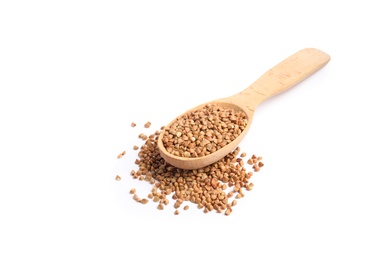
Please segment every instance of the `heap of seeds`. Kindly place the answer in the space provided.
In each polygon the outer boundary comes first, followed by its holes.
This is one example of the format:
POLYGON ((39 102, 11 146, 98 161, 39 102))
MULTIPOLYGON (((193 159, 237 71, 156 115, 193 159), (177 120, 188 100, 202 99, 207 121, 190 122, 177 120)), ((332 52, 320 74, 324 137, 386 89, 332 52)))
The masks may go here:
POLYGON ((180 117, 164 130, 162 141, 164 146, 168 152, 176 156, 189 158, 202 157, 214 152, 225 146, 238 137, 242 133, 248 122, 246 114, 241 111, 235 111, 234 109, 210 103, 201 108, 185 114, 180 117))
MULTIPOLYGON (((206 213, 212 211, 220 213, 224 212, 225 215, 230 215, 232 211, 232 207, 237 204, 237 199, 244 197, 244 190, 250 191, 254 185, 249 181, 254 173, 246 170, 243 158, 247 153, 243 153, 239 156, 240 151, 239 147, 214 164, 197 170, 186 170, 175 167, 169 164, 161 157, 157 145, 157 141, 161 131, 156 131, 155 133, 148 136, 141 134, 142 138, 145 142, 140 148, 138 155, 139 158, 134 161, 139 170, 132 170, 130 174, 135 179, 147 182, 152 185, 151 191, 146 198, 140 198, 133 187, 130 191, 135 201, 145 204, 150 200, 157 204, 157 209, 162 210, 169 204, 169 196, 174 200, 175 215, 179 215, 179 209, 185 201, 194 203, 206 213)), ((252 167, 254 171, 258 171, 263 165, 260 160, 263 158, 252 155, 252 167)), ((189 205, 183 205, 183 210, 188 210, 189 205)), ((160 130, 164 130, 163 126, 160 130)))

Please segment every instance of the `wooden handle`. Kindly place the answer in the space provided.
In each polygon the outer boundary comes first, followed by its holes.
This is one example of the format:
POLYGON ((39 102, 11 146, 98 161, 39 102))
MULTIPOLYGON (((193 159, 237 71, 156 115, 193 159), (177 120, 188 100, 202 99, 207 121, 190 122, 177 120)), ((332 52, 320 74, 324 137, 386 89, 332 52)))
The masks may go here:
POLYGON ((245 100, 247 107, 255 108, 266 99, 290 88, 303 80, 321 68, 328 63, 330 59, 329 55, 317 49, 311 48, 307 48, 299 51, 284 60, 269 70, 265 73, 251 85, 243 91, 239 93, 241 101, 245 100))

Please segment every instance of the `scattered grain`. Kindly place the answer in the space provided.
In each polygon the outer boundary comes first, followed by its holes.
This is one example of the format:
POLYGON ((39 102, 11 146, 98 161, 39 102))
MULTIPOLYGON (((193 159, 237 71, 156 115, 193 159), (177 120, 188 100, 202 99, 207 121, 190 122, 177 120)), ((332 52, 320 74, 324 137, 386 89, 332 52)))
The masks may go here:
POLYGON ((225 212, 225 215, 228 216, 231 214, 232 210, 231 208, 227 208, 225 212))
POLYGON ((136 189, 134 188, 133 187, 130 191, 130 194, 135 194, 136 193, 136 189))
POLYGON ((131 127, 135 127, 136 125, 136 123, 132 122, 131 125, 131 127))
POLYGON ((123 157, 126 153, 126 151, 121 152, 123 153, 118 154, 117 158, 119 159, 123 157))
MULTIPOLYGON (((157 209, 162 210, 168 205, 170 199, 174 200, 173 207, 175 211, 174 215, 179 215, 179 209, 185 201, 193 203, 205 213, 213 211, 220 213, 225 212, 225 215, 230 215, 232 211, 231 207, 237 205, 237 199, 244 197, 243 189, 251 190, 254 184, 248 182, 254 173, 246 170, 244 166, 245 162, 242 158, 246 156, 245 152, 240 152, 240 148, 236 147, 233 151, 217 162, 204 168, 193 170, 186 170, 177 168, 167 163, 160 155, 157 145, 157 141, 160 134, 169 142, 173 151, 179 152, 180 156, 193 157, 195 152, 200 157, 217 150, 219 145, 225 145, 235 138, 244 129, 247 122, 244 113, 234 113, 221 108, 211 106, 202 111, 188 116, 174 127, 161 127, 161 133, 158 131, 148 136, 142 133, 138 137, 146 142, 138 148, 138 158, 134 161, 139 169, 131 171, 130 176, 141 181, 146 181, 152 185, 151 191, 146 198, 142 199, 138 197, 134 188, 129 191, 134 194, 133 199, 145 205, 150 200, 158 204, 157 209), (183 149, 183 145, 188 145, 188 149, 183 149), (220 128, 214 129, 213 126, 217 125, 220 128), (203 143, 203 147, 198 146, 203 143)), ((254 155, 247 161, 252 163, 252 168, 262 165, 261 158, 254 155)), ((183 209, 188 210, 190 205, 185 205, 183 209)))
POLYGON ((122 178, 118 175, 116 175, 115 179, 116 181, 120 181, 121 179, 122 178))

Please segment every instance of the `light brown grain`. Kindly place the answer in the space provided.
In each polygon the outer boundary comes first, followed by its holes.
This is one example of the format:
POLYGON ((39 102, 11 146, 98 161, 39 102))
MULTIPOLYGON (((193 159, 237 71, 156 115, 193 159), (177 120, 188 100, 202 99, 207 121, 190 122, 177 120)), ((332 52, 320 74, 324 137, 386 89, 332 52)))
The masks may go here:
MULTIPOLYGON (((145 200, 138 197, 133 198, 138 202, 144 203, 149 199, 158 204, 157 208, 161 210, 169 204, 169 199, 174 201, 172 206, 177 212, 184 202, 190 202, 196 204, 198 209, 202 209, 205 214, 213 211, 221 213, 225 211, 225 215, 231 215, 231 207, 237 203, 235 199, 231 201, 231 197, 239 198, 243 197, 243 189, 252 189, 249 180, 253 174, 245 169, 243 160, 237 157, 247 155, 243 152, 240 153, 240 146, 219 161, 213 164, 203 168, 195 170, 183 170, 168 164, 161 157, 156 143, 161 132, 157 131, 153 135, 140 134, 139 138, 145 140, 145 143, 139 147, 138 156, 135 163, 139 170, 132 170, 130 175, 135 178, 144 181, 152 185, 151 191, 145 200)), ((186 127, 170 135, 184 141, 180 142, 190 142, 202 140, 209 140, 204 143, 210 144, 213 140, 215 132, 209 131, 211 129, 199 129, 199 131, 191 132, 186 127)), ((187 211, 190 207, 186 205, 182 208, 187 211)), ((215 117, 209 117, 210 120, 215 120, 215 117)))

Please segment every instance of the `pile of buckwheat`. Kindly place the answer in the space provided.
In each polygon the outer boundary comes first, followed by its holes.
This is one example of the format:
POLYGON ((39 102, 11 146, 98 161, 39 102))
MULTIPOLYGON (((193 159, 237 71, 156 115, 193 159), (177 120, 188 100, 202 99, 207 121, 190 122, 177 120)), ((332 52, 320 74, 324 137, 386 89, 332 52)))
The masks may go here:
MULTIPOLYGON (((150 201, 156 204, 157 209, 162 210, 173 201, 174 214, 179 215, 181 209, 189 210, 189 203, 195 204, 197 208, 206 213, 213 211, 230 215, 238 200, 244 197, 244 191, 250 191, 254 185, 250 180, 254 172, 258 172, 263 165, 262 158, 254 155, 245 160, 246 152, 241 152, 239 147, 214 164, 195 170, 186 170, 175 167, 167 163, 160 155, 157 143, 160 133, 167 133, 164 126, 160 129, 149 135, 142 133, 137 136, 144 142, 142 146, 133 145, 133 150, 138 150, 138 157, 135 161, 136 170, 131 170, 130 175, 135 179, 146 182, 151 185, 150 193, 143 197, 139 196, 135 188, 131 188, 130 193, 135 201, 141 204, 146 204, 150 201), (247 172, 246 165, 253 169, 247 172)), ((208 140, 215 144, 221 144, 220 139, 225 140, 239 133, 245 125, 245 118, 241 115, 208 107, 213 111, 220 111, 220 115, 208 114, 209 122, 220 122, 221 129, 215 128, 210 136, 207 131, 201 134, 203 126, 210 123, 192 124, 190 120, 189 125, 198 125, 197 130, 192 130, 193 137, 185 126, 181 129, 182 135, 178 134, 178 125, 174 133, 169 133, 179 138, 186 136, 190 139, 194 137, 201 142, 208 140), (226 131, 222 125, 222 121, 226 123, 226 131), (227 121, 223 120, 227 117, 231 118, 227 121)), ((148 128, 152 125, 148 121, 143 127, 148 128)), ((118 159, 123 157, 125 152, 118 154, 118 159)), ((122 179, 118 175, 114 178, 118 181, 122 179)), ((131 126, 136 127, 134 121, 131 126)), ((200 155, 195 148, 194 152, 200 155)))
POLYGON ((189 158, 202 157, 214 152, 228 144, 239 136, 246 126, 248 121, 245 113, 241 111, 235 111, 234 109, 211 103, 189 113, 187 113, 176 119, 177 120, 163 130, 163 134, 162 143, 168 152, 176 156, 189 158))

